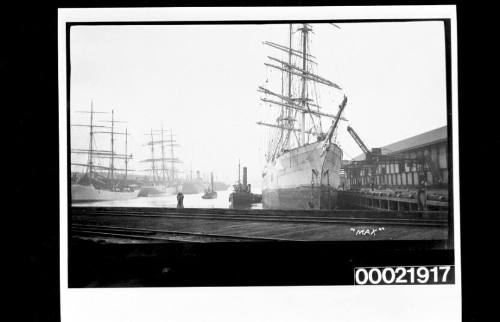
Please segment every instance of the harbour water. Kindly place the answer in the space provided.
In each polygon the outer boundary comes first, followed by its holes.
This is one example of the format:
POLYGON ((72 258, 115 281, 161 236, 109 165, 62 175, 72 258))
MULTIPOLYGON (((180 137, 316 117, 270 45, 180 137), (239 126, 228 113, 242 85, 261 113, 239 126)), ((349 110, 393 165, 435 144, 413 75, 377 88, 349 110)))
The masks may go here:
MULTIPOLYGON (((169 195, 167 196, 145 197, 138 197, 133 199, 125 200, 103 201, 79 203, 73 204, 73 206, 92 207, 162 207, 175 208, 177 205, 177 195, 169 195)), ((213 199, 203 199, 202 197, 204 193, 194 194, 184 194, 184 198, 183 203, 185 208, 223 208, 227 209, 230 208, 229 197, 233 189, 231 188, 225 191, 217 191, 217 198, 213 199)), ((262 209, 262 203, 257 204, 253 204, 250 209, 262 209)))

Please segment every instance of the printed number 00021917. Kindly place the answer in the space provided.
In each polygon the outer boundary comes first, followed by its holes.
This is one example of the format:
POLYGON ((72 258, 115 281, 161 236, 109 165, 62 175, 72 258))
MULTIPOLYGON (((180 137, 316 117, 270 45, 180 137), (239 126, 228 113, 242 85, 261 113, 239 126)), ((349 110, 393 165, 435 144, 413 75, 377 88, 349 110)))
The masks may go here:
POLYGON ((445 265, 443 266, 410 266, 388 267, 359 267, 355 268, 355 285, 382 285, 405 284, 450 284, 454 283, 454 266, 445 265))

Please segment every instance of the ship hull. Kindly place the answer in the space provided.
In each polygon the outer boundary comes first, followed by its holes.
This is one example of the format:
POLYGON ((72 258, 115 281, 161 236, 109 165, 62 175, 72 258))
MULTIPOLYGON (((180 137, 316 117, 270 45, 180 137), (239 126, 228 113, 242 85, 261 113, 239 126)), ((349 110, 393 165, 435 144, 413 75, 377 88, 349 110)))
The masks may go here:
POLYGON ((340 171, 342 156, 342 151, 336 144, 330 143, 325 150, 322 142, 316 142, 286 152, 272 162, 267 162, 263 175, 262 199, 263 209, 334 209, 337 201, 337 189, 340 183, 340 171))
POLYGON ((260 195, 247 192, 234 192, 230 194, 229 200, 231 204, 233 207, 244 206, 249 206, 249 205, 262 202, 261 196, 260 195))
POLYGON ((212 191, 210 192, 205 192, 205 194, 201 197, 204 199, 216 199, 217 197, 217 193, 216 191, 212 191))
POLYGON ((200 182, 194 181, 191 181, 183 183, 181 190, 183 194, 197 194, 201 193, 205 191, 205 186, 200 182))
POLYGON ((71 197, 73 203, 84 202, 102 201, 119 200, 124 200, 136 198, 138 195, 139 191, 114 191, 98 189, 91 185, 72 184, 71 189, 71 197))
POLYGON ((163 196, 173 195, 177 193, 178 191, 178 187, 176 186, 145 186, 140 189, 140 191, 138 195, 139 197, 160 196, 165 195, 163 196))

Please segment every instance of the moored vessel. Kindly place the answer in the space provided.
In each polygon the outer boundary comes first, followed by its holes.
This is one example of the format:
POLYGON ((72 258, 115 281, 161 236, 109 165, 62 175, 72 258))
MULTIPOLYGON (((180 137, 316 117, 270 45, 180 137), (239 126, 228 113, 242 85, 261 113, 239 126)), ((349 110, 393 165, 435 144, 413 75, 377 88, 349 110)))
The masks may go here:
POLYGON ((194 179, 192 176, 192 172, 191 170, 191 175, 190 177, 185 179, 182 183, 181 191, 185 194, 196 194, 204 192, 206 188, 206 186, 203 181, 203 180, 200 175, 200 171, 196 171, 196 176, 194 179))
POLYGON ((79 113, 90 113, 90 124, 72 124, 72 126, 81 126, 89 128, 89 149, 72 149, 70 153, 78 155, 87 155, 87 163, 71 162, 72 166, 84 167, 84 171, 81 176, 75 175, 75 179, 71 185, 71 199, 73 203, 84 202, 119 200, 131 199, 137 197, 139 192, 127 179, 128 172, 133 170, 128 169, 128 161, 133 157, 127 153, 127 138, 129 134, 126 128, 124 133, 115 131, 115 124, 122 122, 114 120, 114 111, 111 112, 112 116, 110 121, 104 121, 110 123, 110 125, 95 125, 94 115, 98 113, 107 113, 93 111, 93 102, 91 102, 91 107, 90 111, 80 111, 79 113), (95 135, 100 134, 110 135, 110 150, 98 149, 96 146, 95 135), (125 135, 125 152, 122 154, 115 152, 115 135, 125 135), (115 163, 119 160, 123 160, 125 165, 124 169, 117 168, 115 163), (100 165, 96 163, 101 159, 109 159, 109 165, 100 165), (123 177, 116 173, 124 170, 123 177))
POLYGON ((217 198, 217 191, 214 190, 214 184, 213 177, 213 173, 211 173, 211 183, 210 187, 206 189, 204 195, 201 197, 204 199, 213 199, 217 198))
POLYGON ((266 41, 264 44, 285 53, 285 60, 268 56, 270 62, 264 65, 281 74, 281 94, 261 86, 258 91, 264 94, 260 101, 275 109, 273 116, 274 123, 258 122, 258 124, 268 128, 268 147, 265 164, 262 175, 262 201, 264 209, 333 209, 336 205, 337 189, 340 183, 340 172, 342 157, 342 149, 335 143, 336 131, 344 109, 347 103, 347 99, 340 86, 318 75, 313 71, 317 64, 316 57, 310 54, 310 36, 312 29, 311 24, 301 24, 294 32, 294 25, 289 26, 289 42, 288 46, 266 41), (321 106, 317 99, 321 86, 341 93, 336 98, 340 102, 336 115, 324 111, 327 106, 321 106), (293 48, 294 36, 299 38, 299 49, 293 48), (327 130, 323 130, 324 123, 331 124, 327 130))
POLYGON ((233 187, 233 192, 229 195, 229 200, 231 208, 246 208, 251 207, 252 204, 262 203, 262 195, 252 193, 251 184, 247 184, 247 168, 243 166, 243 181, 241 181, 240 174, 240 164, 238 164, 238 179, 237 183, 233 187))
POLYGON ((150 141, 145 144, 150 147, 151 158, 142 161, 150 164, 150 168, 146 170, 149 174, 142 186, 139 193, 139 197, 162 196, 173 195, 180 191, 181 186, 177 181, 175 164, 180 163, 180 160, 174 157, 174 147, 178 145, 174 139, 172 130, 170 130, 170 138, 166 139, 165 134, 166 130, 162 128, 157 131, 151 129, 147 135, 150 136, 150 141), (160 146, 160 157, 156 157, 154 148, 160 146), (167 149, 170 149, 170 156, 166 157, 167 149), (160 137, 156 136, 160 133, 160 137))

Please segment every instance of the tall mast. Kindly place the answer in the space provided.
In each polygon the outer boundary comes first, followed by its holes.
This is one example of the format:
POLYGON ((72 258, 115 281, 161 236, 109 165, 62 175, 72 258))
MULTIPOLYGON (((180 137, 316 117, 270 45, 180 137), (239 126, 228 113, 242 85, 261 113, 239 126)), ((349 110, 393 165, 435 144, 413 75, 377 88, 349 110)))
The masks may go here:
POLYGON ((161 130, 161 145, 162 163, 162 180, 165 185, 165 170, 166 172, 165 165, 165 158, 164 147, 165 149, 164 142, 164 132, 163 125, 162 123, 161 130))
POLYGON ((153 130, 152 128, 150 133, 151 139, 151 143, 152 141, 151 148, 151 156, 152 162, 151 160, 152 168, 151 166, 153 184, 157 183, 156 182, 156 175, 154 151, 154 143, 153 145, 154 139, 153 134, 153 130))
POLYGON ((93 173, 93 135, 94 137, 93 128, 93 113, 94 115, 93 108, 93 102, 91 99, 91 103, 90 122, 90 135, 89 150, 88 169, 89 179, 92 179, 93 173))
MULTIPOLYGON (((308 28, 306 23, 304 23, 302 29, 301 28, 302 34, 302 57, 302 68, 304 72, 302 78, 302 89, 301 98, 302 106, 305 110, 307 108, 306 106, 307 84, 305 75, 307 71, 307 63, 306 59, 307 55, 307 42, 308 28)), ((301 144, 304 145, 305 143, 305 114, 304 110, 301 115, 301 144)))
POLYGON ((126 127, 125 132, 125 177, 124 179, 126 185, 128 170, 128 135, 128 130, 126 127))
POLYGON ((288 76, 288 98, 291 99, 292 95, 291 91, 292 79, 292 72, 291 74, 292 64, 292 24, 290 24, 289 27, 289 50, 288 54, 289 54, 288 60, 289 66, 288 71, 289 69, 288 76))
POLYGON ((170 140, 171 146, 170 144, 171 150, 171 177, 172 183, 175 179, 175 169, 174 162, 175 164, 174 153, 174 149, 173 132, 171 128, 170 133, 170 140))
MULTIPOLYGON (((288 67, 288 102, 290 102, 292 97, 292 71, 291 73, 292 67, 292 42, 293 26, 291 23, 289 26, 289 41, 288 62, 289 66, 288 67)), ((293 122, 291 121, 293 112, 291 108, 287 108, 287 114, 286 116, 288 121, 287 122, 288 127, 293 126, 293 122)), ((285 144, 284 148, 288 149, 290 144, 290 140, 289 139, 291 132, 292 131, 287 131, 287 134, 285 140, 285 144)))
POLYGON ((111 149, 110 168, 110 177, 113 182, 114 178, 114 110, 112 110, 111 127, 111 149))
POLYGON ((115 135, 128 135, 128 133, 116 132, 114 130, 114 123, 125 123, 120 121, 116 121, 114 118, 114 111, 112 111, 112 117, 111 121, 107 120, 103 121, 95 120, 94 115, 98 113, 106 114, 109 112, 101 112, 93 110, 93 101, 91 101, 91 106, 90 111, 74 111, 77 113, 90 113, 90 124, 71 124, 71 126, 78 126, 89 127, 90 131, 89 140, 89 149, 71 149, 71 153, 78 154, 85 154, 88 156, 88 160, 86 164, 76 162, 72 162, 72 165, 82 166, 86 166, 86 173, 89 178, 93 178, 96 174, 94 170, 95 168, 105 171, 107 171, 109 180, 114 183, 115 178, 114 173, 115 170, 123 171, 125 169, 117 169, 115 166, 115 159, 124 159, 126 162, 133 157, 123 154, 115 153, 114 143, 115 139, 115 135), (96 134, 111 134, 111 150, 106 150, 98 149, 94 144, 96 134), (103 158, 110 159, 108 166, 95 165, 93 160, 97 158, 103 158), (94 122, 104 122, 111 123, 111 126, 105 125, 95 125, 94 122))
POLYGON ((318 140, 324 138, 321 122, 322 118, 333 118, 338 125, 338 120, 345 120, 339 112, 336 116, 332 114, 319 111, 323 107, 310 96, 308 88, 310 83, 317 84, 342 91, 341 87, 333 82, 314 73, 311 68, 311 64, 317 65, 316 57, 310 54, 309 41, 309 34, 312 30, 311 24, 303 23, 295 30, 302 32, 296 37, 300 37, 300 48, 294 49, 292 43, 294 25, 289 24, 289 37, 287 46, 265 40, 262 44, 286 53, 289 59, 280 59, 268 55, 269 62, 264 63, 265 66, 287 73, 288 85, 286 94, 284 85, 285 79, 282 75, 282 92, 280 94, 260 85, 257 91, 266 95, 259 99, 267 104, 262 106, 277 107, 281 109, 281 113, 274 123, 257 122, 257 124, 268 127, 280 129, 278 136, 274 135, 269 141, 267 159, 270 160, 290 149, 292 131, 297 147, 304 146, 309 141, 310 135, 316 136, 318 140), (311 123, 311 129, 306 129, 306 117, 310 117, 311 123), (294 93, 293 81, 300 81, 294 93), (316 118, 320 119, 317 125, 316 118))

